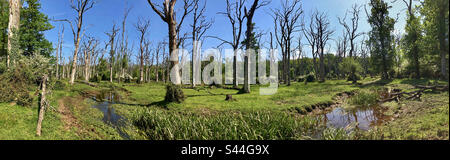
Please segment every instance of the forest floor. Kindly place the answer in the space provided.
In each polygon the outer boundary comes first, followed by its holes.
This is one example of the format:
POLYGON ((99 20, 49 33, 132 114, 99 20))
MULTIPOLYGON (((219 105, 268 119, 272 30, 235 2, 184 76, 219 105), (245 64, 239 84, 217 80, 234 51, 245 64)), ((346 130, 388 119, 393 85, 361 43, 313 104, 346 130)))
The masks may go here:
POLYGON ((329 126, 322 122, 323 118, 314 114, 314 110, 329 109, 338 106, 361 106, 352 104, 355 98, 341 99, 342 94, 357 94, 358 99, 369 101, 358 95, 362 91, 371 93, 388 88, 409 91, 414 90, 414 85, 449 84, 445 82, 425 79, 418 80, 400 79, 385 81, 373 78, 367 78, 358 84, 352 84, 343 80, 329 80, 324 83, 315 82, 306 84, 294 82, 291 86, 281 85, 275 95, 259 95, 259 89, 265 86, 253 85, 250 94, 238 94, 238 90, 203 86, 193 89, 183 88, 186 99, 182 104, 164 102, 165 88, 164 83, 131 84, 101 82, 94 87, 79 82, 62 90, 54 90, 51 98, 51 107, 47 110, 43 124, 41 137, 34 136, 37 118, 37 107, 22 107, 14 104, 0 103, 0 139, 152 139, 445 139, 449 139, 449 99, 448 91, 442 92, 426 91, 420 100, 402 100, 398 102, 388 102, 374 106, 382 109, 383 117, 387 116, 389 119, 366 130, 350 129, 354 123, 342 128, 329 126), (97 97, 105 92, 114 95, 113 102, 108 104, 105 110, 93 107, 103 103, 97 97), (225 101, 226 95, 232 95, 234 101, 225 101))

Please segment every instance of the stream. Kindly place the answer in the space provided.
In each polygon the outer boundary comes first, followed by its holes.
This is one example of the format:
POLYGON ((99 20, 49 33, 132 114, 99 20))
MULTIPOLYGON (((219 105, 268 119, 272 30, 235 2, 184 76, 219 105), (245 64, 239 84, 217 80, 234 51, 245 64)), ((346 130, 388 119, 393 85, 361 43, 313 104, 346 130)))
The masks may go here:
POLYGON ((377 106, 363 107, 357 107, 356 109, 352 109, 348 110, 341 107, 337 107, 330 112, 321 114, 319 116, 323 123, 328 127, 341 128, 345 128, 350 125, 354 124, 356 129, 367 131, 373 127, 380 125, 389 120, 390 120, 390 117, 383 114, 384 110, 380 107, 376 105, 377 106))
POLYGON ((125 139, 130 139, 129 135, 127 133, 123 132, 121 128, 125 126, 125 121, 127 120, 123 117, 117 114, 114 109, 111 105, 112 105, 119 101, 120 97, 113 92, 111 91, 102 91, 102 92, 94 97, 92 98, 98 103, 94 105, 91 107, 99 109, 103 114, 103 122, 109 125, 110 125, 117 130, 120 136, 125 139))
MULTIPOLYGON (((361 130, 366 131, 376 126, 382 125, 383 123, 391 120, 391 116, 386 115, 383 113, 387 110, 380 106, 382 104, 377 104, 369 106, 357 106, 351 109, 347 109, 341 106, 343 105, 338 106, 330 111, 324 111, 318 115, 320 120, 328 127, 341 128, 345 128, 351 125, 354 125, 354 129, 358 129, 361 130)), ((390 89, 378 92, 379 96, 378 99, 386 99, 391 98, 391 93, 390 89)))

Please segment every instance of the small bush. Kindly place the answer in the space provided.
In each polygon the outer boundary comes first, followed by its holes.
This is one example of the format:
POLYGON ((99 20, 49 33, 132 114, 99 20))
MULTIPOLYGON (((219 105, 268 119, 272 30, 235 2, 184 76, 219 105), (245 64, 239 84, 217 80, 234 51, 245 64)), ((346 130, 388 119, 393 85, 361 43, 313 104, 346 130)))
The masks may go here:
POLYGON ((66 83, 62 82, 64 81, 59 80, 57 81, 56 81, 53 87, 54 90, 65 90, 66 88, 66 83))
POLYGON ((369 90, 360 90, 350 99, 350 103, 354 105, 366 106, 370 106, 376 104, 378 99, 378 95, 377 92, 369 90))
POLYGON ((316 79, 314 75, 312 74, 310 74, 306 76, 306 81, 308 82, 312 82, 316 81, 316 79))
POLYGON ((17 100, 17 104, 23 106, 31 106, 33 101, 33 99, 28 92, 24 92, 26 93, 21 93, 21 96, 18 96, 16 102, 17 100))
POLYGON ((94 82, 99 83, 101 82, 102 78, 99 74, 98 76, 94 76, 89 79, 90 82, 94 82))
POLYGON ((168 102, 173 102, 182 103, 185 99, 185 97, 181 87, 177 85, 172 84, 168 84, 170 85, 167 85, 166 90, 165 101, 168 102))
POLYGON ((361 76, 358 74, 352 73, 348 76, 347 81, 350 81, 354 83, 357 83, 357 81, 361 80, 361 76))
POLYGON ((128 77, 126 77, 124 81, 126 83, 131 83, 132 81, 132 79, 128 77))

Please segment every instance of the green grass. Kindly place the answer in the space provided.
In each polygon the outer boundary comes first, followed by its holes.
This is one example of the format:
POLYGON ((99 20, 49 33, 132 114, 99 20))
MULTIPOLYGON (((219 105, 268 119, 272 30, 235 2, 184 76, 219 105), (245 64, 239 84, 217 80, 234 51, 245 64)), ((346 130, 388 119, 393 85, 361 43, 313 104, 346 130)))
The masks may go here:
POLYGON ((409 140, 426 139, 442 139, 449 140, 449 95, 447 91, 442 93, 429 93, 424 95, 422 102, 418 101, 406 101, 399 104, 393 104, 391 103, 387 105, 393 115, 397 114, 399 115, 397 119, 379 128, 383 134, 377 138, 390 139, 405 139, 409 140))
POLYGON ((157 140, 276 140, 281 139, 285 140, 294 139, 306 139, 314 133, 317 123, 313 118, 307 117, 295 117, 286 113, 265 111, 249 112, 220 113, 182 112, 176 112, 157 109, 147 109, 137 113, 132 119, 133 124, 139 128, 145 134, 146 139, 157 140))
MULTIPOLYGON (((201 108, 207 108, 217 110, 238 110, 242 111, 273 110, 282 111, 294 107, 302 107, 320 103, 333 101, 333 97, 338 93, 355 90, 357 87, 344 81, 328 81, 324 83, 309 83, 306 85, 303 83, 294 83, 290 86, 281 85, 275 95, 259 95, 259 88, 264 86, 251 85, 251 94, 237 94, 239 90, 225 89, 219 88, 206 90, 202 89, 198 90, 190 89, 183 89, 184 93, 187 98, 183 104, 170 104, 174 108, 190 109, 201 108), (231 94, 236 101, 225 101, 225 94, 231 94)), ((126 99, 124 101, 128 103, 150 104, 163 101, 165 93, 165 85, 152 83, 140 85, 135 84, 131 85, 124 85, 122 86, 133 93, 126 99)))
POLYGON ((42 136, 36 136, 36 129, 38 113, 37 100, 36 98, 32 107, 27 107, 19 106, 14 104, 0 103, 0 140, 70 140, 93 139, 122 139, 112 126, 107 125, 102 122, 103 114, 95 108, 90 107, 93 102, 86 101, 81 97, 80 92, 85 91, 95 92, 100 88, 95 88, 82 84, 76 83, 72 86, 67 86, 65 90, 55 90, 48 97, 51 107, 46 112, 42 126, 42 136), (63 101, 71 111, 76 120, 76 125, 70 127, 66 130, 62 119, 62 115, 58 112, 58 100, 63 99, 64 98, 71 101, 63 101))
POLYGON ((37 118, 37 102, 32 103, 34 107, 22 107, 12 104, 0 103, 0 139, 122 139, 116 130, 109 125, 102 122, 103 114, 97 109, 91 107, 95 102, 84 98, 97 94, 106 89, 112 89, 120 94, 122 104, 113 105, 117 113, 128 119, 127 126, 121 129, 133 139, 192 139, 196 140, 259 139, 325 139, 329 140, 338 139, 448 139, 448 103, 448 92, 426 92, 423 96, 423 101, 404 101, 400 103, 390 102, 379 106, 387 108, 385 114, 396 118, 387 124, 375 128, 367 132, 349 132, 344 129, 325 128, 314 116, 304 116, 291 111, 294 109, 304 109, 313 105, 332 102, 336 94, 344 92, 356 91, 357 95, 348 100, 350 104, 359 105, 373 104, 375 91, 385 88, 399 88, 405 91, 415 90, 413 85, 449 84, 445 82, 425 79, 415 80, 407 79, 383 80, 368 78, 357 84, 352 84, 343 80, 330 80, 323 83, 294 83, 290 86, 281 85, 276 94, 267 96, 259 95, 259 88, 265 86, 251 85, 251 94, 237 94, 239 90, 216 88, 212 89, 206 86, 193 89, 182 89, 187 98, 182 104, 164 102, 165 88, 164 83, 131 84, 102 82, 93 87, 79 83, 66 86, 64 90, 54 90, 49 98, 53 109, 49 109, 44 120, 41 137, 34 136, 37 118), (58 107, 58 101, 62 101, 67 105, 78 124, 67 130, 61 114, 56 111, 58 107), (231 94, 236 101, 225 101, 225 94, 231 94))
POLYGON ((59 119, 59 115, 53 111, 48 111, 45 115, 44 120, 42 126, 42 136, 38 137, 36 134, 37 114, 38 112, 36 107, 33 108, 7 104, 3 103, 0 103, 0 140, 37 140, 52 139, 57 140, 72 139, 77 136, 72 132, 63 130, 63 125, 59 119))
POLYGON ((372 89, 368 89, 364 90, 359 90, 355 93, 356 94, 349 99, 350 104, 359 106, 366 107, 371 106, 376 104, 379 96, 377 91, 371 90, 372 89))

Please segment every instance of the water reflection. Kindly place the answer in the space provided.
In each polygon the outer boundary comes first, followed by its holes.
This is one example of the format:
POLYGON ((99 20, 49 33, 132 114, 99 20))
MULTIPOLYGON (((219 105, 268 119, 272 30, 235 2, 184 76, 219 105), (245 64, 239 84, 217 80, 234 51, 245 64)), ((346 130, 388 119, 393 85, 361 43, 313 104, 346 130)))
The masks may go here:
POLYGON ((113 126, 115 128, 116 128, 120 136, 125 139, 129 139, 130 138, 128 134, 125 133, 120 129, 126 125, 124 123, 126 119, 119 115, 115 113, 115 109, 110 106, 116 103, 114 102, 118 102, 120 97, 115 92, 111 91, 102 91, 101 93, 96 95, 97 96, 92 98, 98 102, 100 102, 98 104, 91 106, 100 110, 103 114, 103 122, 113 126))
POLYGON ((364 107, 355 109, 347 110, 341 107, 335 109, 328 113, 321 114, 321 118, 324 124, 325 124, 329 127, 340 128, 344 128, 350 125, 355 124, 356 129, 364 130, 368 130, 373 127, 381 124, 387 121, 390 117, 383 114, 385 110, 378 106, 373 106, 369 107, 364 107))

